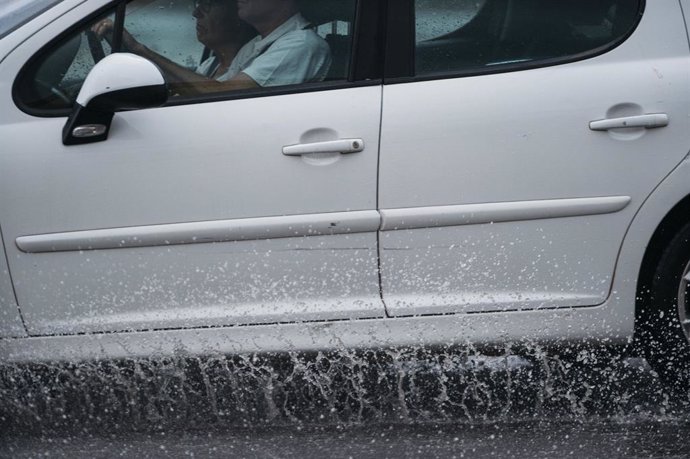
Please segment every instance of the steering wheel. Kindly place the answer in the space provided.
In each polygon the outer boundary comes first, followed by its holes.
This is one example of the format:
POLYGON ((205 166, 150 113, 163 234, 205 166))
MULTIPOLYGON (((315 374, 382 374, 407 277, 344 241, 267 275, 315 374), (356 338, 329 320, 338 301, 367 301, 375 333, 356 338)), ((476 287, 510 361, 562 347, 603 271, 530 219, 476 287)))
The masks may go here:
POLYGON ((85 33, 91 55, 93 58, 95 63, 97 63, 105 57, 105 52, 101 42, 94 32, 90 30, 86 30, 85 33))
POLYGON ((56 97, 67 104, 68 106, 72 106, 73 100, 63 91, 52 84, 47 82, 40 79, 34 79, 35 83, 40 86, 46 90, 52 95, 56 97))

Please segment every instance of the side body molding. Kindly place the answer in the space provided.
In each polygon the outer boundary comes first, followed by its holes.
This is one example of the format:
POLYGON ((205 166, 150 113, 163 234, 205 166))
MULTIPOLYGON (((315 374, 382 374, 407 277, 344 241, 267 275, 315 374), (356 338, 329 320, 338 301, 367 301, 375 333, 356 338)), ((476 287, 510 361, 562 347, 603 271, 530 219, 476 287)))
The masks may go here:
POLYGON ((627 196, 579 198, 492 203, 393 209, 381 210, 382 218, 381 230, 386 231, 454 226, 556 218, 603 214, 617 212, 625 208, 630 203, 631 198, 627 196))
POLYGON ((362 211, 254 218, 198 222, 68 232, 18 237, 16 243, 19 249, 28 253, 145 247, 202 243, 275 239, 280 238, 357 233, 376 231, 380 225, 380 217, 377 211, 362 211))
POLYGON ((243 241, 356 233, 482 224, 486 223, 558 218, 613 213, 625 209, 632 199, 627 196, 542 200, 394 209, 371 210, 254 218, 103 229, 22 236, 16 239, 16 245, 22 252, 35 253, 145 247, 218 242, 243 241))

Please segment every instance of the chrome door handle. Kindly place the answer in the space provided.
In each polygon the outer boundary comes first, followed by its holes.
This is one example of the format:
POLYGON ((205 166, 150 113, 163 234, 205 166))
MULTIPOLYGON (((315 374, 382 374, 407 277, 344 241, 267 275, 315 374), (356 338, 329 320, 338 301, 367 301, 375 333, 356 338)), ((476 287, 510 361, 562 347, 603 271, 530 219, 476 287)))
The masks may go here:
POLYGON ((590 129, 596 131, 604 131, 613 129, 630 128, 657 128, 667 126, 669 122, 668 114, 663 113, 658 113, 654 114, 649 114, 634 116, 607 119, 592 121, 589 124, 590 129))
POLYGON ((299 156, 307 154, 332 153, 340 153, 344 154, 360 152, 364 150, 364 143, 362 139, 340 139, 338 140, 283 146, 283 154, 287 156, 299 156))

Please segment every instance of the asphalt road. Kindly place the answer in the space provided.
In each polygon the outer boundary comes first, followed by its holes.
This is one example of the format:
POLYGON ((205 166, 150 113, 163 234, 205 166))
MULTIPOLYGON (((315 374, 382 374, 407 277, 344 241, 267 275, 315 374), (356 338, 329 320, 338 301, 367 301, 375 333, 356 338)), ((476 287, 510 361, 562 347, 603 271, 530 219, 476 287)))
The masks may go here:
POLYGON ((402 349, 385 351, 300 355, 216 357, 2 368, 0 383, 0 457, 258 457, 378 457, 632 458, 690 458, 690 400, 686 393, 671 395, 659 382, 644 360, 599 350, 577 350, 558 356, 534 348, 519 356, 511 353, 490 357, 465 350, 402 349))

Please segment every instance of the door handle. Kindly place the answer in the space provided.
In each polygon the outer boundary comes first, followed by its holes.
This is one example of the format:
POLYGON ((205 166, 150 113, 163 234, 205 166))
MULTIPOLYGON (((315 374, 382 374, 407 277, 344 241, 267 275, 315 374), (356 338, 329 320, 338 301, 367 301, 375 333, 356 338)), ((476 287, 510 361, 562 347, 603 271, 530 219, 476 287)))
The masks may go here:
POLYGON ((300 144, 285 146, 283 148, 283 154, 287 156, 299 156, 309 154, 332 153, 339 153, 343 154, 360 152, 364 150, 364 143, 362 139, 339 139, 339 140, 300 144))
POLYGON ((590 129, 594 131, 604 131, 613 129, 632 128, 657 128, 667 126, 669 122, 668 114, 662 113, 657 113, 655 114, 649 114, 607 119, 592 121, 589 124, 590 129))

